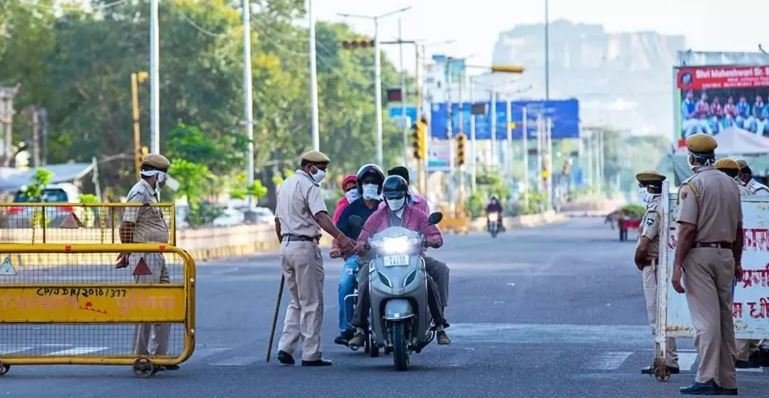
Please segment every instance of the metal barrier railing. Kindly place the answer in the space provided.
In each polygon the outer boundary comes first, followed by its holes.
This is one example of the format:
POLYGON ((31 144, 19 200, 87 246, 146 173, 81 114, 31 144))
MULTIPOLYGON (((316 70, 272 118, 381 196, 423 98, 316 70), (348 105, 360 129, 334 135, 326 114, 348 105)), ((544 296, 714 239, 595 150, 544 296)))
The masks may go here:
POLYGON ((0 375, 5 374, 12 365, 45 365, 68 364, 95 365, 132 365, 137 376, 151 376, 162 366, 176 365, 191 357, 195 344, 195 264, 188 252, 173 246, 158 244, 71 244, 0 244, 0 375), (127 268, 115 269, 115 258, 122 253, 130 253, 127 268), (150 335, 158 338, 154 343, 150 335))
POLYGON ((119 228, 126 210, 148 208, 159 212, 169 229, 168 244, 175 245, 176 239, 175 205, 171 203, 144 204, 138 203, 0 203, 0 243, 38 244, 43 243, 91 243, 110 244, 121 243, 119 228))

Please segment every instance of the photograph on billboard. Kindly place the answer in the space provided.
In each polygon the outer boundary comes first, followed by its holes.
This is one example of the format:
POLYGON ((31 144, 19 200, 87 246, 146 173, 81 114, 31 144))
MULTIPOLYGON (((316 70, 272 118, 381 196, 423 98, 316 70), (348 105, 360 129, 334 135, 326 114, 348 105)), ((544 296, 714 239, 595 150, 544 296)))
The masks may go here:
POLYGON ((676 80, 675 95, 678 108, 676 112, 677 140, 681 140, 695 133, 706 133, 716 135, 726 130, 736 128, 763 136, 769 136, 769 65, 764 66, 721 66, 679 67, 675 73, 676 80))

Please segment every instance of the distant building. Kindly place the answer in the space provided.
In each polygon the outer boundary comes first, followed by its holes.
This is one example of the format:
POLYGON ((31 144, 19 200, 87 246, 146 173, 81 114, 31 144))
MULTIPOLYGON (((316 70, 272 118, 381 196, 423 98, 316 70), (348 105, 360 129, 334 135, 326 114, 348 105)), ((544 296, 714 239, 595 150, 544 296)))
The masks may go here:
MULTIPOLYGON (((602 25, 576 24, 562 19, 550 24, 550 98, 579 98, 583 124, 608 124, 640 134, 662 134, 669 135, 673 126, 673 85, 672 68, 677 62, 677 51, 685 49, 685 36, 664 35, 655 32, 607 33, 602 25)), ((522 88, 532 84, 532 89, 522 95, 531 98, 544 98, 545 92, 544 25, 520 25, 509 31, 501 33, 495 47, 493 58, 494 64, 522 64, 527 69, 519 84, 522 88)))

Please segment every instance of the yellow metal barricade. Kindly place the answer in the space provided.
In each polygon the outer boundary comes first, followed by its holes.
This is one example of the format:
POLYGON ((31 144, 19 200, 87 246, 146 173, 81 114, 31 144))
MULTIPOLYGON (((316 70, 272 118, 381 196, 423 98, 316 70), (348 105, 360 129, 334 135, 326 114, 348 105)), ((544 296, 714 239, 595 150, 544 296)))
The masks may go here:
POLYGON ((170 232, 168 244, 175 245, 176 241, 175 207, 173 203, 142 204, 137 203, 0 203, 0 243, 36 244, 45 243, 58 243, 83 244, 88 243, 111 244, 121 243, 119 229, 125 211, 137 211, 141 208, 147 207, 160 213, 167 224, 170 232))
POLYGON ((97 365, 132 365, 137 376, 151 376, 159 367, 179 364, 192 356, 195 344, 195 263, 187 252, 171 245, 155 244, 0 244, 0 374, 5 374, 12 365, 45 365, 68 364, 97 365), (168 331, 167 351, 161 356, 151 344, 137 344, 137 337, 151 330, 153 335, 161 330, 168 331), (116 269, 114 263, 120 253, 131 253, 128 267, 116 269), (148 347, 147 352, 139 347, 148 347))

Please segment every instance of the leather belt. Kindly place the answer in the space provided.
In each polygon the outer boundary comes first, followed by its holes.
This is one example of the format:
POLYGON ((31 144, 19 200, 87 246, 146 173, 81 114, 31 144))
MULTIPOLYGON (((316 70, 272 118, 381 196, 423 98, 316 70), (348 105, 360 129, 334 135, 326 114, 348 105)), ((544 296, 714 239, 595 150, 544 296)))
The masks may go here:
POLYGON ((284 234, 282 237, 283 240, 289 242, 293 241, 302 242, 318 242, 320 239, 320 237, 313 237, 302 235, 284 234))
POLYGON ((733 245, 731 242, 696 242, 695 244, 695 248, 714 248, 727 249, 731 249, 733 245))

